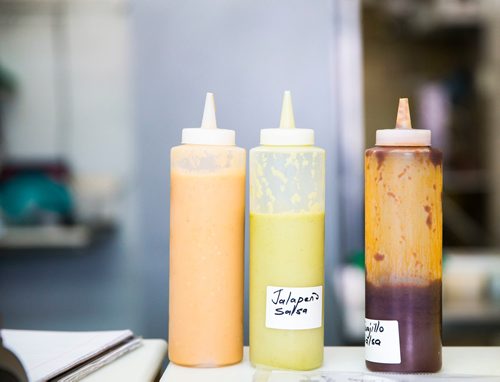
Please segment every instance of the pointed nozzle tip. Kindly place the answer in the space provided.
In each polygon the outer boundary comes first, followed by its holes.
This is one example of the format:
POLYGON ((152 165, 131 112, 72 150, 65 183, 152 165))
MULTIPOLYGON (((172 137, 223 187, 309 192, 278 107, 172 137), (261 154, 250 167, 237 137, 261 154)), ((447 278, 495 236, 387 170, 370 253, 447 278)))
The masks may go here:
POLYGON ((280 123, 279 128, 295 128, 294 114, 293 109, 291 94, 292 93, 288 90, 284 92, 283 99, 281 114, 280 123))
POLYGON ((400 98, 399 101, 397 116, 396 123, 396 129, 412 129, 410 111, 408 98, 400 98))
POLYGON ((214 94, 210 92, 207 92, 205 102, 203 116, 201 126, 201 128, 217 129, 215 106, 214 94))

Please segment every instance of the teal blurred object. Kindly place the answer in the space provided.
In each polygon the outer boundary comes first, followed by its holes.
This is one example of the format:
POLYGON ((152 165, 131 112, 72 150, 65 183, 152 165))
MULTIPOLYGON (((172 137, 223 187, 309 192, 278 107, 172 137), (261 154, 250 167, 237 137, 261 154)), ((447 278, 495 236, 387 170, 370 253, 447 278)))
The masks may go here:
POLYGON ((45 174, 41 172, 35 173, 19 174, 11 177, 3 182, 0 186, 0 203, 6 223, 11 224, 31 224, 56 223, 66 222, 71 219, 73 208, 73 201, 69 189, 63 184, 54 180, 45 174))

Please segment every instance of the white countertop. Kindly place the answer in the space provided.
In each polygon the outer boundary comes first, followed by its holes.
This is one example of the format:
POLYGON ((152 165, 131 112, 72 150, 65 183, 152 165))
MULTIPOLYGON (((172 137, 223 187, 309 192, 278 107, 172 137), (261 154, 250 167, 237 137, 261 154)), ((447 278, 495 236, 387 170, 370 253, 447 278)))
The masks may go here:
MULTIPOLYGON (((244 358, 241 363, 231 366, 208 369, 183 367, 170 363, 162 377, 160 382, 262 382, 280 380, 276 372, 271 373, 253 368, 250 364, 247 346, 244 350, 244 358)), ((440 373, 435 374, 431 376, 473 375, 478 376, 496 376, 486 381, 500 380, 500 347, 444 347, 443 352, 443 367, 440 373)), ((369 376, 382 376, 379 374, 369 373, 365 366, 363 347, 326 347, 324 355, 324 366, 312 374, 318 375, 320 371, 329 372, 352 372, 363 373, 362 378, 355 379, 361 381, 375 380, 369 376)), ((307 381, 299 377, 311 373, 301 372, 296 372, 294 377, 289 374, 285 381, 307 381)), ((405 380, 423 379, 428 381, 430 376, 426 377, 411 376, 405 380)), ((307 380, 311 382, 318 381, 328 381, 328 379, 319 379, 313 378, 307 380)), ((393 374, 391 380, 398 380, 397 375, 393 374)), ((377 378, 377 381, 388 380, 383 378, 377 378)))
POLYGON ((142 346, 128 353, 84 378, 80 381, 87 382, 108 382, 112 381, 129 382, 153 382, 159 373, 162 363, 166 356, 167 345, 165 341, 157 339, 142 340, 142 346))

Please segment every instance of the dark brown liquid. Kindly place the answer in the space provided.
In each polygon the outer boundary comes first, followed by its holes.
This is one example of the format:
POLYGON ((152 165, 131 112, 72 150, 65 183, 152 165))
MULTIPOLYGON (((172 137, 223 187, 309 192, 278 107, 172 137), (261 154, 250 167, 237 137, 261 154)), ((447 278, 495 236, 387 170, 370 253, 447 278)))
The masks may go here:
POLYGON ((401 364, 385 364, 366 361, 367 368, 372 371, 397 372, 409 373, 418 372, 436 372, 441 369, 442 361, 442 341, 441 336, 442 308, 441 301, 442 297, 441 280, 432 282, 427 286, 409 286, 401 285, 377 287, 370 283, 366 283, 366 318, 377 320, 397 320, 399 325, 401 364))

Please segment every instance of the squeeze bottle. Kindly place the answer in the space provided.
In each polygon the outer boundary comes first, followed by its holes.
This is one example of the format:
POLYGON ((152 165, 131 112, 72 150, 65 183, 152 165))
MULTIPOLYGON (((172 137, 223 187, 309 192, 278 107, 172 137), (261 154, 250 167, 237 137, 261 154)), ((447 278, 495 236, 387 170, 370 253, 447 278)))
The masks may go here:
POLYGON ((442 153, 431 147, 431 134, 429 130, 412 129, 407 98, 400 99, 395 129, 377 130, 376 147, 367 150, 365 154, 365 238, 366 288, 365 356, 367 367, 373 371, 396 372, 438 372, 441 368, 442 346, 441 334, 442 307, 442 153))
POLYGON ((324 271, 325 160, 325 153, 323 149, 314 146, 314 130, 295 128, 290 92, 285 92, 279 128, 261 130, 260 139, 261 146, 250 150, 250 356, 251 363, 256 366, 298 370, 309 370, 321 366, 323 358, 324 330, 323 325, 324 271))
POLYGON ((169 324, 169 359, 179 365, 198 367, 213 367, 237 363, 242 360, 243 342, 244 215, 245 205, 245 150, 235 146, 235 131, 217 128, 213 93, 207 93, 201 128, 182 129, 182 144, 171 149, 170 255, 169 324))

